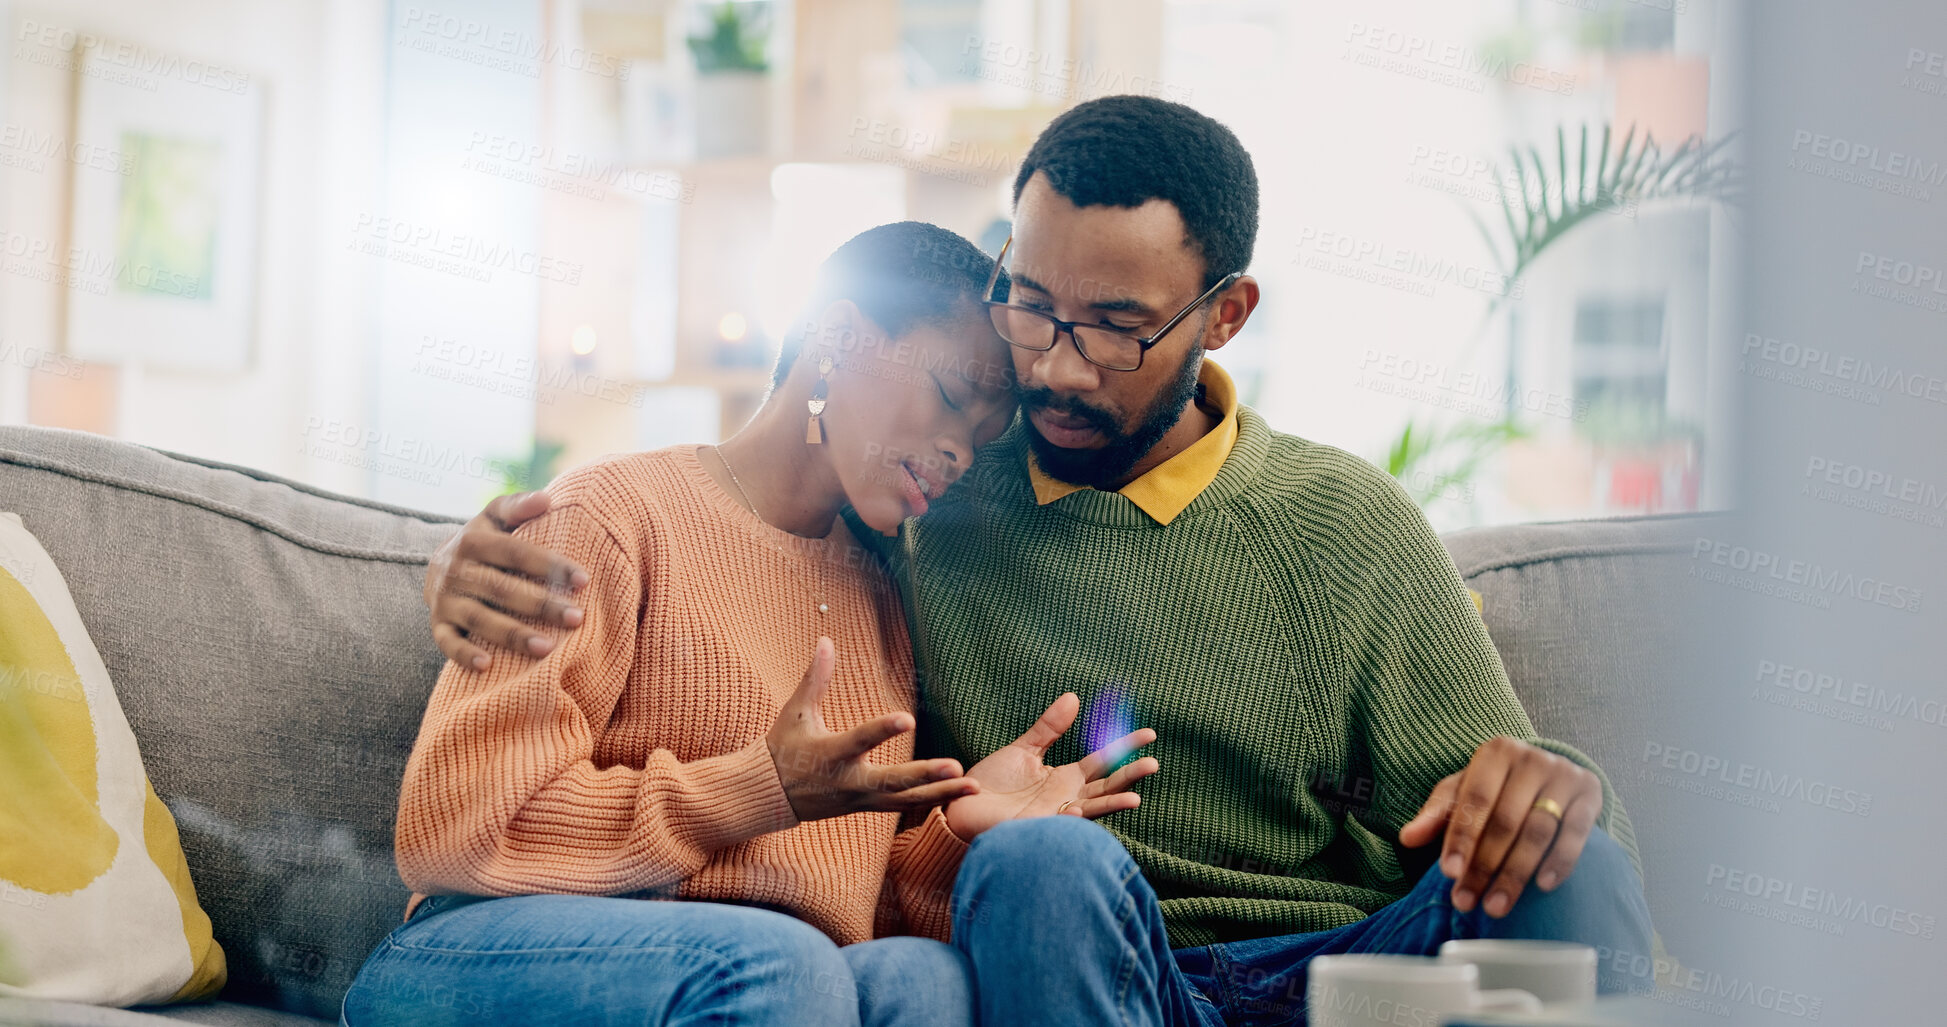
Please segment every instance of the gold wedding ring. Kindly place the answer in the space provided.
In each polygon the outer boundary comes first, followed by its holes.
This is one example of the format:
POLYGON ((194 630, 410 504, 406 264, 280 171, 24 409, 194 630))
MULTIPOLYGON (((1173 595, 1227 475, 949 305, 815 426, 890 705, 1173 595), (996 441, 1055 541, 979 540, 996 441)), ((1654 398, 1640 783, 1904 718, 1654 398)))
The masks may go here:
POLYGON ((1532 809, 1544 811, 1555 817, 1558 821, 1563 819, 1564 815, 1563 807, 1554 799, 1547 797, 1542 797, 1537 799, 1533 805, 1532 809))
POLYGON ((1065 801, 1057 807, 1056 815, 1060 815, 1064 813, 1068 807, 1075 804, 1076 800, 1071 799, 1065 801))

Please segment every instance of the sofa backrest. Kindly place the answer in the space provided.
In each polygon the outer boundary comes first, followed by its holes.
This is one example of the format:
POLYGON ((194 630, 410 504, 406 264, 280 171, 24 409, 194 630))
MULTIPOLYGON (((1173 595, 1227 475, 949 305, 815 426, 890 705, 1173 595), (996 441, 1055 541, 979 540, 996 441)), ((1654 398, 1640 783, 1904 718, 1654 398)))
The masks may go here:
MULTIPOLYGON (((419 591, 427 555, 456 529, 458 521, 333 495, 247 469, 194 460, 81 433, 0 425, 0 509, 16 512, 52 555, 110 672, 158 793, 175 814, 199 896, 229 957, 230 984, 223 997, 332 1019, 364 956, 400 921, 407 895, 391 853, 398 784, 442 658, 430 639, 419 591)), ((1711 517, 1628 518, 1472 529, 1443 537, 1463 576, 1483 597, 1483 614, 1515 687, 1542 734, 1577 745, 1604 766, 1632 816, 1650 877, 1677 832, 1660 830, 1662 801, 1634 776, 1663 686, 1685 678, 1678 595, 1691 543, 1711 517)))
POLYGON ((457 527, 451 520, 339 497, 248 470, 204 463, 77 432, 0 426, 0 509, 16 512, 52 556, 109 671, 155 788, 175 815, 197 892, 228 958, 230 981, 224 997, 336 1020, 340 1000, 366 955, 401 918, 408 897, 392 858, 392 833, 401 774, 442 658, 431 641, 419 590, 427 555, 457 527))
POLYGON ((1696 538, 1716 535, 1727 515, 1702 513, 1540 523, 1468 529, 1442 536, 1466 584, 1481 595, 1482 616, 1516 692, 1541 735, 1574 744, 1604 769, 1633 823, 1654 913, 1659 868, 1680 864, 1685 833, 1671 792, 1646 781, 1645 747, 1666 737, 1664 728, 1683 715, 1684 694, 1706 666, 1712 620, 1695 589, 1693 550, 1696 538))

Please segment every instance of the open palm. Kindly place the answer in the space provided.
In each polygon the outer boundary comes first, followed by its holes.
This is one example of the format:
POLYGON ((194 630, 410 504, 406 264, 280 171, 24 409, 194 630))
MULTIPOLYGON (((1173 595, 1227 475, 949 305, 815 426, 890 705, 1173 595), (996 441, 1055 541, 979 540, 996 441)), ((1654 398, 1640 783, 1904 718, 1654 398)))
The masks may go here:
POLYGON ((1065 814, 1094 818, 1140 805, 1140 796, 1128 790, 1132 784, 1160 769, 1157 759, 1146 756, 1110 774, 1110 770, 1126 753, 1155 741, 1156 733, 1146 727, 1119 738, 1079 761, 1053 768, 1044 764, 1045 751, 1071 727, 1079 711, 1079 698, 1073 693, 1063 693, 1022 736, 974 765, 965 775, 980 784, 980 792, 954 800, 946 809, 948 824, 960 838, 970 840, 993 825, 1012 819, 1065 814))

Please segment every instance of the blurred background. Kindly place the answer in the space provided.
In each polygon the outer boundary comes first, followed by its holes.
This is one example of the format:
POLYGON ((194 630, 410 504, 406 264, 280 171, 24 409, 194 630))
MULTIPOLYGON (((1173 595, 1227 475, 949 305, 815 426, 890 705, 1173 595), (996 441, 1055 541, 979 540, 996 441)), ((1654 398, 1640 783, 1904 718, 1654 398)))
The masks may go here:
POLYGON ((1608 771, 1667 800, 1668 818, 1644 834, 1658 925, 1684 963, 1662 999, 1727 1023, 1939 1023, 1936 926, 1947 897, 1936 863, 1947 837, 1934 789, 1947 773, 1936 729, 1947 724, 1938 582, 1947 576, 1947 368, 1941 346, 1947 283, 1947 5, 1917 0, 1370 0, 780 0, 726 4, 668 0, 0 0, 0 421, 84 429, 412 508, 458 514, 602 454, 726 436, 760 403, 779 339, 818 261, 856 231, 906 217, 944 224, 994 251, 1006 236, 1013 174, 1036 133, 1063 109, 1100 95, 1141 92, 1192 105, 1232 126, 1255 158, 1262 185, 1261 308, 1220 359, 1275 427, 1362 454, 1401 478, 1437 527, 1734 508, 1688 551, 1687 575, 1666 589, 1608 596, 1619 621, 1656 616, 1683 628, 1643 660, 1660 687, 1617 697, 1618 709, 1650 710, 1641 756, 1608 771), (1798 797, 1757 804, 1745 772, 1798 797))
POLYGON ((1221 361, 1275 427, 1355 451, 1396 473, 1442 529, 1481 523, 1726 507, 1732 478, 1728 348, 1711 355, 1735 239, 1736 147, 1720 66, 1734 34, 1718 0, 1516 0, 1290 3, 1273 0, 452 0, 66 0, 0 5, 0 420, 85 429, 415 508, 458 513, 603 453, 714 439, 734 431, 761 400, 779 337, 818 261, 857 230, 906 217, 944 224, 994 251, 1006 236, 1013 174, 1037 131, 1064 108, 1106 93, 1143 93, 1190 104, 1233 127, 1258 163, 1264 218, 1252 271, 1264 284, 1264 305, 1221 361))

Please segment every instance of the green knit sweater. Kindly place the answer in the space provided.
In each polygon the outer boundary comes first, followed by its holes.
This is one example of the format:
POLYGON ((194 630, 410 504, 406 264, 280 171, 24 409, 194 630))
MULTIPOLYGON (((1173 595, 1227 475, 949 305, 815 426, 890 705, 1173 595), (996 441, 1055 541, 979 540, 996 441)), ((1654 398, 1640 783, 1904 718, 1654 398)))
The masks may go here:
MULTIPOLYGON (((1213 483, 1168 526, 1159 525, 1121 495, 1086 489, 1039 507, 1028 479, 1019 420, 926 518, 909 522, 888 555, 903 585, 921 677, 921 754, 976 761, 1016 738, 1058 694, 1071 689, 1083 697, 1083 717, 1047 756, 1057 766, 1134 727, 1155 728, 1161 771, 1138 786, 1143 805, 1101 820, 1123 841, 1158 893, 1173 946, 1327 929, 1358 920, 1405 894, 1438 851, 1401 849, 1396 836, 1441 778, 1463 768, 1481 743, 1499 733, 1530 740, 1594 770, 1593 762, 1569 746, 1537 739, 1452 561, 1418 508, 1389 475, 1342 450, 1273 431, 1256 412, 1242 408, 1238 442, 1213 483)), ((1605 778, 1602 826, 1637 859, 1629 822, 1605 778)))

